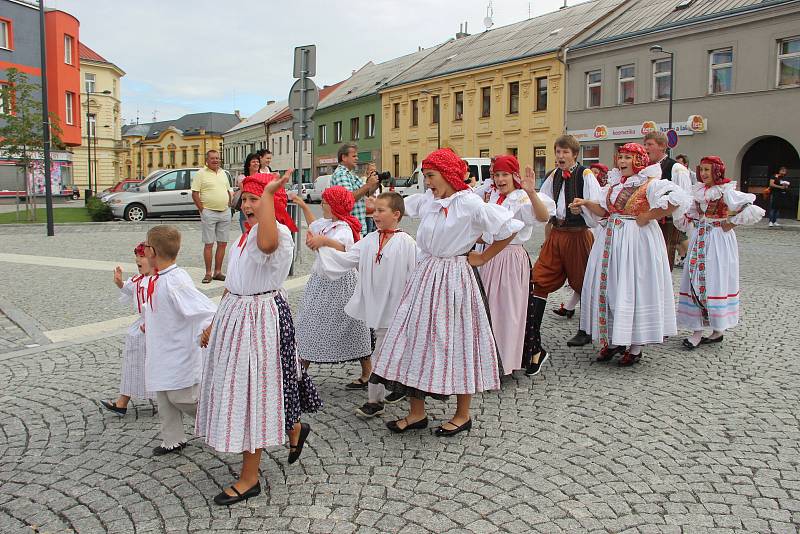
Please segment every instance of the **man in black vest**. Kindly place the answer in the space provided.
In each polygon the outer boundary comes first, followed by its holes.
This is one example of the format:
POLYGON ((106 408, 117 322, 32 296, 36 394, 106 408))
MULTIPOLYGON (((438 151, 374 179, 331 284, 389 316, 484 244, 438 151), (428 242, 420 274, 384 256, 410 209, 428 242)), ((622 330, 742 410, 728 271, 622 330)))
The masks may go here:
MULTIPOLYGON (((667 155, 667 138, 665 134, 659 131, 646 134, 643 143, 652 164, 660 164, 662 172, 661 179, 671 180, 691 195, 691 177, 688 169, 667 155)), ((667 217, 659 222, 665 242, 670 269, 674 269, 676 250, 681 239, 681 232, 674 226, 672 217, 667 217)))
MULTIPOLYGON (((526 362, 526 375, 538 374, 542 365, 549 355, 542 346, 540 329, 548 294, 558 290, 568 281, 570 286, 576 293, 580 294, 587 263, 593 240, 589 227, 597 224, 591 213, 586 208, 570 207, 574 199, 583 198, 600 202, 600 186, 591 170, 580 165, 576 161, 581 146, 572 135, 564 135, 557 138, 554 145, 557 167, 543 183, 540 193, 553 199, 556 204, 556 216, 549 221, 552 227, 546 238, 532 272, 531 283, 532 296, 526 328, 525 347, 522 354, 532 354, 531 362, 526 362)), ((580 346, 591 343, 591 336, 579 329, 578 334, 568 341, 568 346, 580 346)))

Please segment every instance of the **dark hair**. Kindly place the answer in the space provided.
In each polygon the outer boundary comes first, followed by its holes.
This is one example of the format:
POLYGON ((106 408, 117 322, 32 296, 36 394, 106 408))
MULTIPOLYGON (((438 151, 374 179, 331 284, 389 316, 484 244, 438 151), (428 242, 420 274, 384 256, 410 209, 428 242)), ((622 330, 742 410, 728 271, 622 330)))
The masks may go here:
POLYGON ((257 153, 250 153, 245 159, 243 172, 244 176, 250 176, 249 170, 251 161, 259 159, 259 157, 257 153))
POLYGON ((337 159, 340 164, 343 157, 349 155, 349 151, 352 149, 357 151, 358 149, 356 143, 346 143, 341 145, 337 153, 337 159))
POLYGON ((675 156, 675 160, 677 160, 681 159, 687 163, 685 164, 689 165, 690 162, 689 159, 686 154, 679 154, 675 156))
POLYGON ((377 196, 377 199, 388 201, 387 202, 389 206, 392 211, 400 211, 400 219, 402 220, 405 212, 404 207, 404 202, 403 197, 399 194, 395 192, 384 192, 377 196))
POLYGON ((554 148, 562 148, 570 150, 576 158, 580 152, 580 144, 574 136, 570 135, 561 135, 555 140, 554 144, 554 148))
POLYGON ((270 154, 272 154, 270 150, 268 149, 260 149, 255 153, 259 159, 265 155, 270 154))
POLYGON ((215 149, 211 149, 207 151, 205 156, 207 160, 212 153, 220 154, 221 153, 217 150, 215 149))

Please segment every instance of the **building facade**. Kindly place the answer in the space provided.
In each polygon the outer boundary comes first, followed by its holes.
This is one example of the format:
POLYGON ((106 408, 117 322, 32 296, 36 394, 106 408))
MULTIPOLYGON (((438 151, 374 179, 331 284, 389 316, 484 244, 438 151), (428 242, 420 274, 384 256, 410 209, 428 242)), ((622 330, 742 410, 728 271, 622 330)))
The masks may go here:
POLYGON ((612 164, 616 146, 626 142, 641 140, 644 133, 653 129, 669 129, 670 78, 674 75, 673 126, 679 135, 673 154, 686 153, 694 166, 703 155, 717 154, 726 161, 728 175, 743 191, 761 192, 779 165, 789 166, 791 189, 781 215, 797 217, 800 182, 800 129, 797 125, 797 111, 800 100, 800 2, 789 0, 756 0, 711 2, 668 0, 660 2, 633 0, 625 12, 579 44, 575 44, 568 53, 567 127, 581 141, 584 160, 612 164))
POLYGON ((88 188, 90 184, 88 169, 91 163, 91 188, 100 191, 111 186, 126 176, 123 168, 125 151, 123 146, 121 134, 121 102, 120 98, 121 78, 126 74, 121 69, 91 49, 83 43, 79 43, 79 51, 82 83, 81 98, 83 113, 79 119, 82 133, 81 145, 73 149, 73 171, 75 184, 82 188, 88 188))
POLYGON ((124 172, 125 178, 142 179, 155 170, 185 167, 198 167, 204 164, 206 152, 211 149, 221 151, 223 133, 240 122, 240 118, 234 114, 209 112, 185 115, 177 120, 123 126, 122 133, 125 167, 124 172))
POLYGON ((267 123, 272 118, 286 108, 286 101, 277 102, 273 100, 269 100, 266 105, 251 116, 234 125, 223 134, 223 144, 222 153, 223 167, 230 172, 232 176, 237 176, 243 172, 243 168, 247 155, 261 149, 267 149, 269 145, 267 123))
POLYGON ((60 119, 61 139, 63 146, 72 147, 81 145, 81 135, 80 118, 81 114, 80 93, 79 22, 74 16, 59 10, 47 10, 45 14, 45 26, 48 90, 48 106, 50 111, 60 119))

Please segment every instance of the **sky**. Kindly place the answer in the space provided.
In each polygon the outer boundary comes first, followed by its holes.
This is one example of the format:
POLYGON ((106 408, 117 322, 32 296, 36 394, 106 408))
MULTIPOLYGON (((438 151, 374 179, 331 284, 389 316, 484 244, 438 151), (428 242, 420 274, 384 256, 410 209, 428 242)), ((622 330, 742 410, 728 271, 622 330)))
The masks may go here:
MULTIPOLYGON (((490 0, 225 0, 46 0, 47 7, 64 10, 80 19, 80 41, 126 72, 122 80, 122 113, 125 123, 165 120, 177 118, 187 113, 213 111, 231 113, 238 109, 244 118, 266 105, 267 100, 286 100, 292 81, 293 47, 315 43, 317 51, 317 70, 313 80, 320 87, 347 79, 352 72, 370 61, 378 63, 438 44, 454 36, 462 22, 467 22, 469 34, 482 31, 490 0)), ((555 10, 563 5, 563 0, 491 0, 491 13, 495 28, 555 10)), ((578 4, 580 0, 569 0, 569 5, 578 4)))

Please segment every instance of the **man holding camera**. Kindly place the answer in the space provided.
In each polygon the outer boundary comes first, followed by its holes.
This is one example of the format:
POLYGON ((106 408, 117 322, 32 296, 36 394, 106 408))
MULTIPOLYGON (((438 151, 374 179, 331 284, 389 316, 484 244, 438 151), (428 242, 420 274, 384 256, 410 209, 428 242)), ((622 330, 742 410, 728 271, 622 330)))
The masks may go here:
POLYGON ((365 197, 373 193, 379 187, 379 180, 375 165, 371 163, 367 169, 366 176, 363 180, 356 175, 354 171, 358 162, 357 145, 353 143, 345 143, 339 149, 337 155, 338 165, 332 176, 331 186, 343 186, 351 192, 356 200, 351 214, 358 219, 361 224, 361 233, 362 237, 367 234, 366 209, 365 197))

